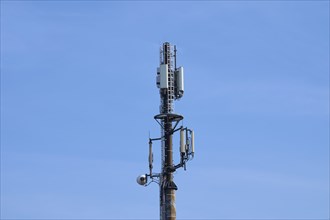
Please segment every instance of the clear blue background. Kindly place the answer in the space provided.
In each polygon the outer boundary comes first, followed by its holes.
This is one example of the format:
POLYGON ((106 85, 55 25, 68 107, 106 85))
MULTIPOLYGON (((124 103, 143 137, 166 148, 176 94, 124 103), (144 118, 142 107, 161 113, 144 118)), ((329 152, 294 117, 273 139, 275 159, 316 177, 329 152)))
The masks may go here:
MULTIPOLYGON (((196 130, 196 158, 189 163, 187 172, 180 170, 176 172, 175 181, 179 188, 176 202, 178 219, 234 218, 253 219, 329 219, 329 1, 183 1, 177 2, 121 1, 1 1, 1 219, 8 219, 55 219, 94 219, 98 218, 115 219, 157 219, 159 215, 158 186, 140 187, 136 182, 137 175, 147 172, 148 133, 157 138, 161 130, 152 117, 159 112, 159 94, 155 84, 156 68, 159 64, 159 47, 167 40, 178 47, 178 64, 185 67, 185 95, 175 106, 175 111, 185 116, 184 124, 196 130)), ((155 144, 155 171, 160 167, 159 147, 155 144)), ((174 148, 178 150, 178 139, 174 148)))

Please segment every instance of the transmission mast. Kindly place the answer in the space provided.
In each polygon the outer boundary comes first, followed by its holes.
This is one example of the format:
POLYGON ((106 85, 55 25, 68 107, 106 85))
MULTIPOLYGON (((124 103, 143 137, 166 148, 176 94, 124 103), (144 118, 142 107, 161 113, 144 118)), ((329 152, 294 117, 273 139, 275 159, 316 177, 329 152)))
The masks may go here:
POLYGON ((159 90, 161 103, 160 106, 160 113, 154 116, 154 118, 160 126, 161 130, 161 136, 158 138, 149 138, 149 155, 148 159, 149 163, 149 173, 138 176, 137 181, 140 185, 148 186, 152 181, 160 185, 160 220, 176 220, 175 192, 178 188, 173 179, 173 174, 177 169, 183 167, 186 171, 186 162, 194 158, 194 131, 184 126, 178 126, 179 122, 183 120, 183 116, 178 114, 174 113, 174 100, 180 99, 184 93, 184 76, 183 67, 176 67, 176 61, 177 52, 175 44, 173 47, 169 42, 165 42, 160 49, 160 66, 157 68, 156 83, 159 90), (152 146, 154 141, 161 141, 161 173, 155 173, 152 171, 153 167, 153 159, 152 146), (173 160, 173 136, 177 131, 180 135, 180 160, 176 165, 173 160))

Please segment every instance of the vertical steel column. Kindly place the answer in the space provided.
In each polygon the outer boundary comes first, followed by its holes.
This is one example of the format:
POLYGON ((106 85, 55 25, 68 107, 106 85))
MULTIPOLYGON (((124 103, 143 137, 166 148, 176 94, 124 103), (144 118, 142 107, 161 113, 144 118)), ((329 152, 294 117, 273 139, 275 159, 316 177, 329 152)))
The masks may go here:
POLYGON ((165 192, 165 219, 168 220, 175 220, 176 218, 175 196, 175 193, 176 187, 173 181, 173 153, 172 136, 171 131, 172 133, 172 123, 169 118, 167 118, 165 124, 165 138, 166 136, 165 145, 165 172, 167 173, 163 174, 166 176, 165 181, 164 194, 165 192))
MULTIPOLYGON (((164 138, 165 136, 164 145, 164 163, 162 169, 160 189, 160 212, 161 220, 175 220, 176 218, 175 195, 175 191, 177 188, 173 181, 173 155, 172 132, 172 122, 170 117, 166 117, 162 122, 164 131, 164 138)), ((169 92, 172 80, 174 79, 169 79, 169 88, 164 90, 161 94, 162 104, 163 104, 161 113, 168 114, 172 110, 172 106, 168 106, 174 101, 169 102, 169 92)), ((163 43, 163 63, 168 65, 170 78, 172 71, 171 54, 170 43, 163 43)))

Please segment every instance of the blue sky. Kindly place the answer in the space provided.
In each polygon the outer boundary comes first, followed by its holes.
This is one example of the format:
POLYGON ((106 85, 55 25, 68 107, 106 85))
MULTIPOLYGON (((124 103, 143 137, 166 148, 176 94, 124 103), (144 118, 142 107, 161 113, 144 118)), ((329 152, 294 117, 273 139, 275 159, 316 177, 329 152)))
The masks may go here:
MULTIPOLYGON (((156 2, 142 1, 1 1, 1 219, 98 219, 158 219, 158 185, 152 184, 145 188, 135 184, 137 175, 147 172, 148 132, 153 137, 159 136, 160 127, 152 118, 159 112, 159 95, 155 83, 156 68, 159 63, 159 47, 167 40, 178 47, 178 64, 185 67, 185 96, 175 104, 175 111, 185 116, 184 124, 195 129, 196 157, 188 165, 187 171, 176 171, 175 181, 178 186, 176 206, 178 219, 329 219, 329 1, 160 1, 156 2)), ((155 168, 160 168, 159 146, 155 145, 155 168)), ((178 150, 178 139, 173 147, 178 150)))

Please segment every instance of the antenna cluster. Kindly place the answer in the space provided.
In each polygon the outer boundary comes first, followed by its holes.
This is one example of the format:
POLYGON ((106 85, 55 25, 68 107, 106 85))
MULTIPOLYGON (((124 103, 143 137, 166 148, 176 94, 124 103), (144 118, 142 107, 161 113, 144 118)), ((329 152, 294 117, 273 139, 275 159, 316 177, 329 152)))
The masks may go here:
POLYGON ((160 64, 157 69, 156 80, 156 84, 159 89, 161 103, 160 104, 160 113, 154 116, 154 118, 160 126, 161 130, 161 136, 157 138, 149 138, 149 154, 148 158, 149 168, 149 173, 138 176, 137 181, 140 185, 148 186, 152 181, 160 185, 160 220, 176 220, 175 191, 178 189, 173 180, 173 172, 182 167, 186 170, 186 163, 190 160, 194 158, 194 153, 195 149, 194 144, 194 131, 188 128, 189 127, 178 126, 179 122, 183 120, 183 116, 174 113, 174 101, 182 98, 184 91, 184 74, 183 67, 177 67, 176 63, 177 53, 176 47, 165 41, 160 49, 160 64), (153 173, 153 141, 161 141, 161 171, 158 173, 153 173), (173 135, 179 132, 180 138, 180 144, 179 148, 180 160, 177 164, 174 163, 173 158, 173 145, 172 143, 173 135))

